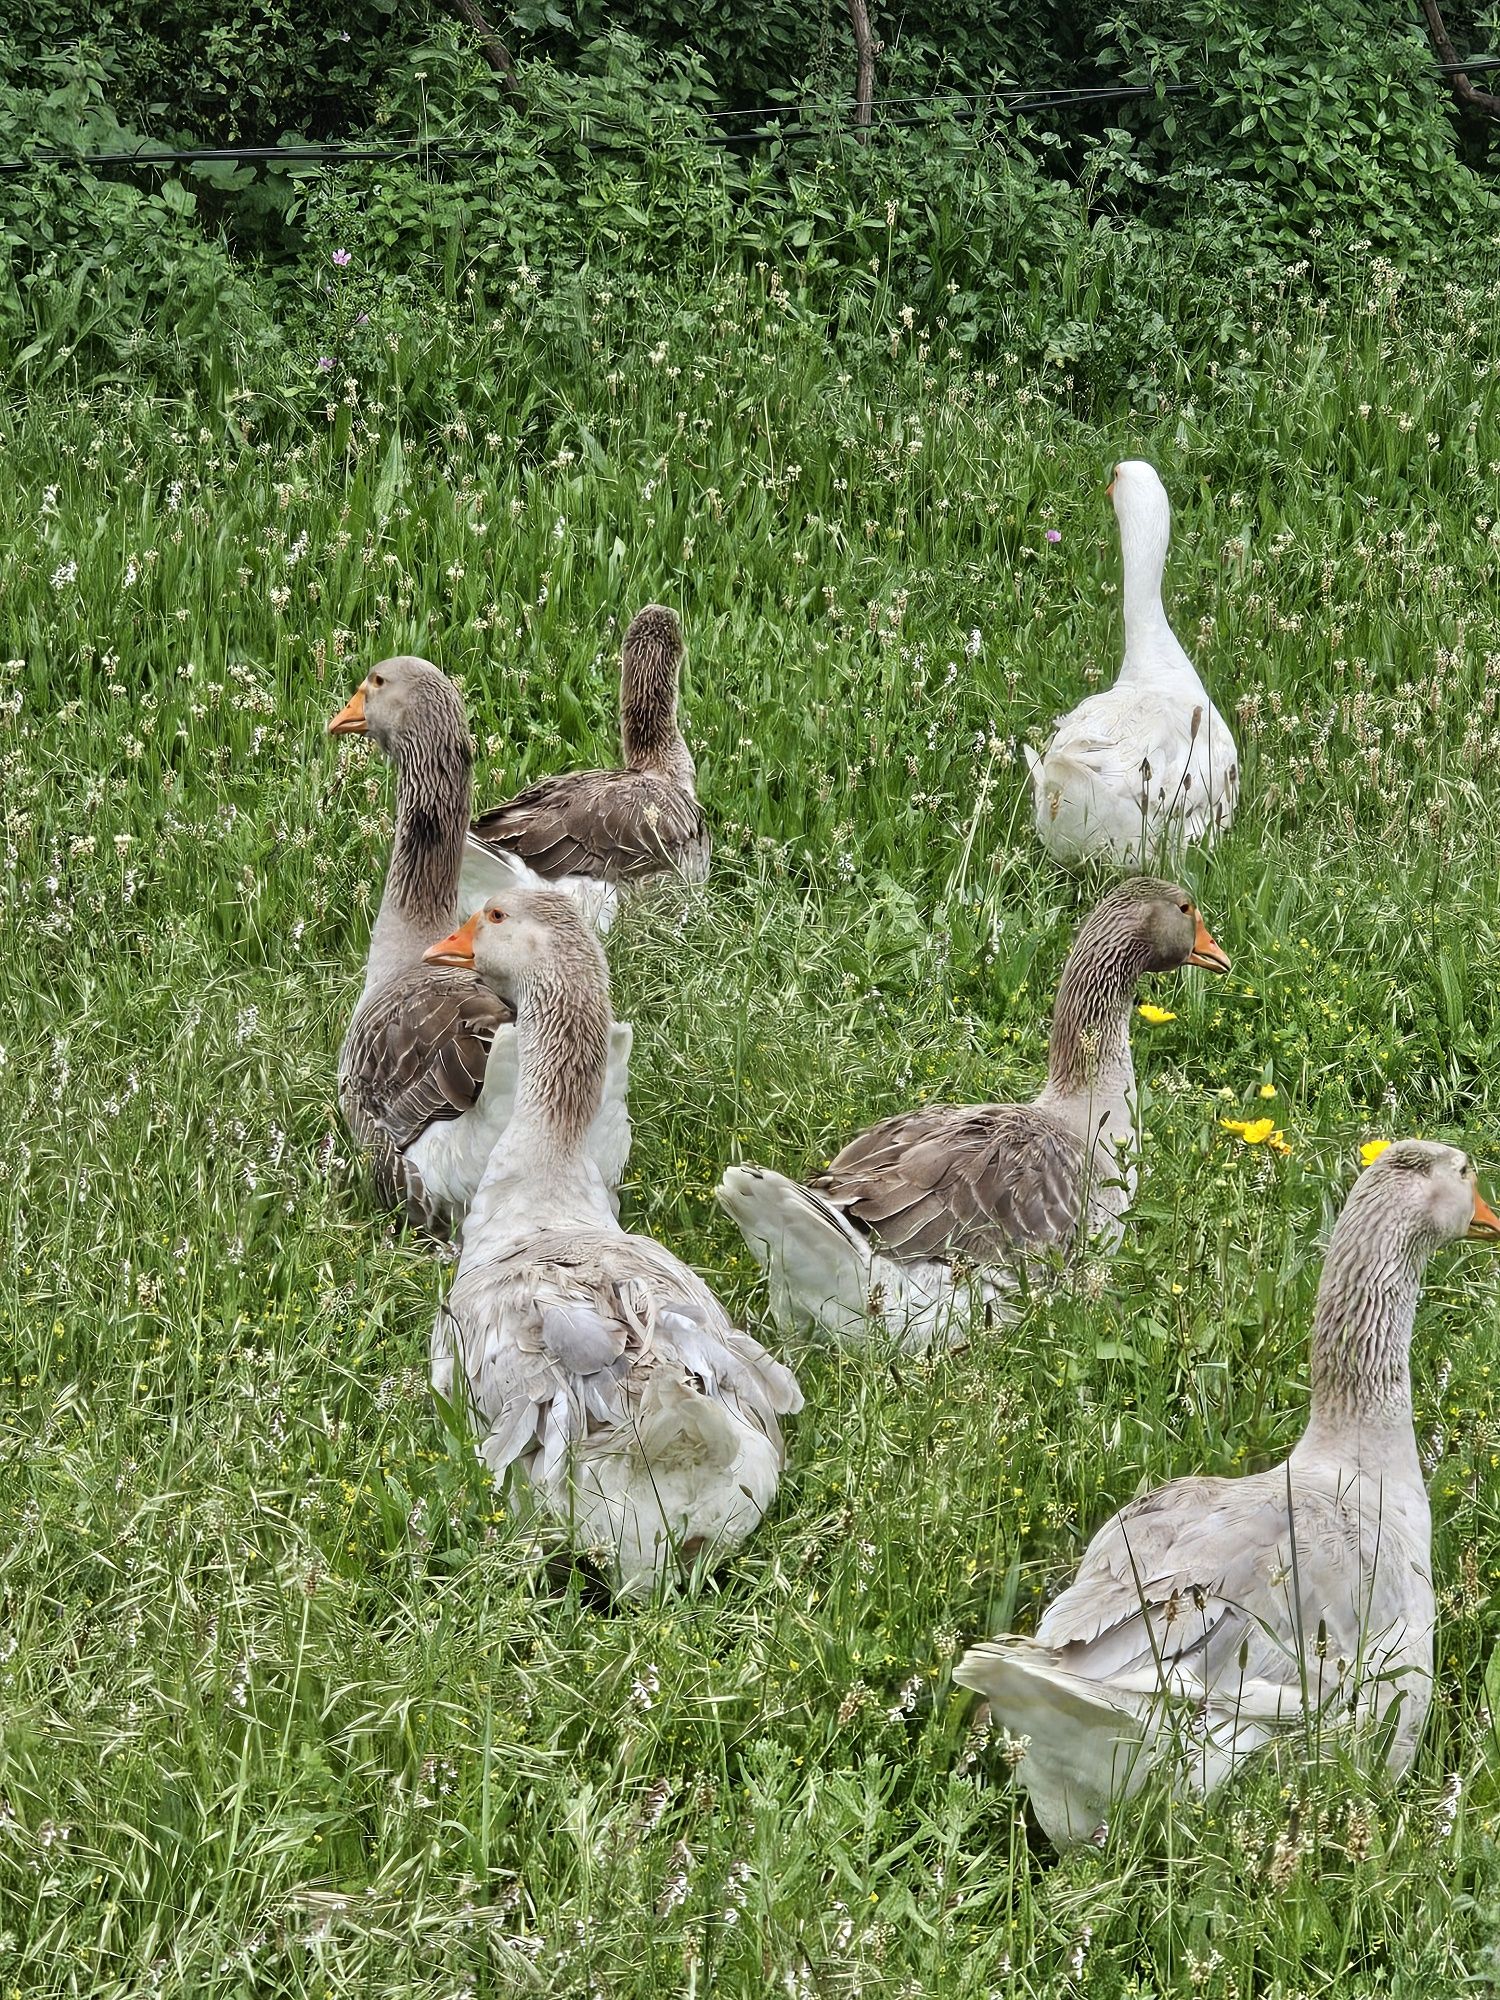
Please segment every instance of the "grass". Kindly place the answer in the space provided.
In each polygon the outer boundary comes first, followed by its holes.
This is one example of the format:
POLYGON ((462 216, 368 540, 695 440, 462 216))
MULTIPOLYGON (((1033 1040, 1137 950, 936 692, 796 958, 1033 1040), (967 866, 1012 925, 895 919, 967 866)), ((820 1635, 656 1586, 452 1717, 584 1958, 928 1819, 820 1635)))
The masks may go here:
POLYGON ((245 372, 233 394, 168 404, 135 382, 18 403, 3 420, 0 961, 5 1477, 0 1489, 0 1992, 18 1995, 919 1995, 1444 1993, 1495 1978, 1500 1876, 1495 1577, 1500 1571, 1500 1273, 1474 1251, 1436 1266, 1418 1325, 1418 1425, 1434 1468, 1440 1684, 1416 1771, 1400 1788, 1344 1768, 1251 1773, 1205 1805, 1156 1802, 1061 1864, 1027 1840, 1002 1763, 976 1744, 950 1666, 970 1636, 1034 1616, 1101 1519, 1149 1479, 1268 1463, 1300 1430, 1319 1242, 1372 1134, 1459 1137, 1495 1183, 1500 909, 1496 872, 1500 363, 1485 289, 1409 294, 1380 271, 1341 300, 1270 288, 1256 329, 1105 422, 1079 418, 1064 383, 997 358, 981 375, 879 294, 833 329, 784 291, 722 275, 683 298, 523 285, 484 329, 432 332, 422 366, 453 384, 446 422, 416 421, 402 404, 410 353, 301 415, 245 372), (333 1056, 355 991, 390 827, 389 773, 322 728, 374 657, 415 648, 464 680, 486 797, 569 761, 611 756, 619 628, 650 597, 680 606, 691 646, 685 702, 719 846, 707 893, 629 912, 610 941, 618 1009, 637 1024, 629 1216, 686 1253, 758 1328, 764 1298, 709 1190, 730 1156, 806 1171, 867 1120, 923 1097, 1001 1096, 1035 1087, 1056 972, 1096 884, 1044 870, 1032 848, 1017 742, 1112 673, 1121 644, 1107 466, 1129 452, 1156 459, 1177 502, 1170 608, 1242 741, 1247 804, 1232 837, 1190 875, 1235 975, 1160 983, 1173 1022, 1137 1031, 1148 1149, 1133 1227, 1114 1265, 964 1353, 891 1368, 870 1354, 797 1353, 807 1398, 775 1518, 703 1594, 619 1615, 512 1523, 426 1397, 425 1341, 444 1272, 374 1214, 335 1115, 333 1056), (1281 1160, 1220 1128, 1271 1106, 1293 1150, 1281 1160))

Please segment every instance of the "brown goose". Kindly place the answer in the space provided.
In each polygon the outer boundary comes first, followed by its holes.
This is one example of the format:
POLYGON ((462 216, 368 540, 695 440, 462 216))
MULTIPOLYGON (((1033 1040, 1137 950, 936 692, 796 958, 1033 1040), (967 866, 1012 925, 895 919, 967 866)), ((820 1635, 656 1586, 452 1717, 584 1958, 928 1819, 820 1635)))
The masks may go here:
POLYGON ((1432 1142, 1399 1141, 1359 1176, 1333 1232, 1319 1288, 1312 1340, 1312 1407, 1306 1432, 1285 1463, 1245 1477, 1185 1476, 1129 1502, 1092 1537, 1075 1580, 1045 1610, 1034 1639, 1007 1635, 969 1650, 954 1677, 987 1697, 994 1717, 1024 1746, 1016 1773, 1046 1834, 1059 1846, 1098 1837, 1113 1806, 1139 1790, 1153 1766, 1167 1764, 1176 1787, 1207 1793, 1267 1740, 1292 1730, 1346 1736, 1398 1776, 1412 1764, 1432 1696, 1434 1612, 1430 1512, 1413 1427, 1409 1354, 1424 1268, 1436 1249, 1467 1236, 1494 1241, 1500 1228, 1462 1151, 1432 1142))
POLYGON ((541 780, 475 820, 465 854, 461 900, 468 908, 515 885, 514 862, 524 865, 526 886, 549 885, 571 895, 601 932, 612 922, 620 891, 675 875, 700 883, 708 872, 712 844, 695 790, 695 766, 677 720, 678 685, 683 646, 679 620, 668 608, 652 604, 635 614, 622 645, 621 702, 622 769, 572 772, 541 780))
POLYGON ((1227 972, 1230 962, 1210 936, 1187 890, 1158 879, 1140 876, 1120 884, 1086 919, 1065 964, 1055 1009, 1046 1086, 1032 1104, 928 1107, 886 1119, 850 1142, 808 1188, 761 1167, 732 1167, 717 1192, 770 1277, 772 1311, 784 1324, 811 1321, 836 1334, 858 1335, 876 1318, 911 1351, 927 1346, 943 1330, 955 1338, 975 1305, 989 1307, 1016 1285, 1017 1271, 1048 1251, 1070 1252, 1090 1237, 1116 1243, 1134 1190, 1135 1166, 1122 1156, 1132 1130, 1134 1083, 1129 1033, 1131 1003, 1142 976, 1192 965, 1227 972))
MULTIPOLYGON (((332 735, 369 734, 397 767, 396 830, 385 887, 372 933, 364 987, 339 1057, 339 1096, 350 1129, 370 1155, 382 1199, 405 1207, 411 1221, 441 1236, 460 1224, 494 1146, 509 1120, 517 1079, 512 1010, 471 971, 422 962, 425 948, 451 931, 457 918, 460 869, 469 822, 472 750, 461 700, 447 677, 428 661, 404 655, 379 663, 328 725, 332 735)), ((615 1024, 603 1104, 588 1139, 609 1188, 617 1188, 628 1156, 630 1133, 626 1101, 631 1034, 628 1025, 615 1024)))
POLYGON ((747 1538, 772 1502, 784 1461, 779 1419, 802 1407, 795 1376, 734 1324, 701 1279, 661 1243, 620 1229, 584 1140, 601 1102, 610 1024, 609 979, 602 951, 575 903, 554 891, 514 890, 491 901, 428 954, 442 963, 472 968, 515 1008, 520 1071, 512 1124, 494 1152, 470 1209, 458 1271, 432 1334, 433 1387, 448 1401, 458 1386, 480 1433, 480 1453, 498 1484, 512 1479, 532 1504, 565 1525, 576 1547, 606 1551, 621 1591, 640 1592, 702 1554, 728 1553, 747 1538))

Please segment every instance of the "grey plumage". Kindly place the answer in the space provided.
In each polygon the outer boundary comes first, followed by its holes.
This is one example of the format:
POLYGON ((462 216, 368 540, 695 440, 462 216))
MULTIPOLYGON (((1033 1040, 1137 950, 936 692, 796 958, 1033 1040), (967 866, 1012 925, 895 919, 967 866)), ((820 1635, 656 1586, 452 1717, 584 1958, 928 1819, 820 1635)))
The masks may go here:
POLYGON ((578 771, 545 778, 475 820, 471 832, 477 841, 513 854, 545 882, 579 878, 634 886, 671 873, 702 881, 709 869, 710 841, 706 820, 696 796, 694 764, 676 720, 682 636, 676 615, 663 606, 646 606, 631 622, 622 644, 621 725, 624 769, 578 771))
POLYGON ((1361 1174, 1333 1232, 1320 1286, 1313 1338, 1312 1405, 1305 1433, 1284 1464, 1243 1478, 1190 1475, 1170 1482, 1125 1505, 1093 1535, 1073 1581, 1044 1612, 1033 1639, 1007 1635, 971 1648, 955 1678, 988 1698, 995 1720, 1026 1744, 1016 1774, 1055 1843, 1084 1840, 1157 1764, 1169 1764, 1174 1783, 1206 1791, 1280 1731, 1303 1728, 1312 1748, 1324 1731, 1377 1752, 1397 1776, 1414 1758, 1430 1700, 1434 1611, 1429 1510, 1413 1429, 1408 1356, 1424 1264, 1438 1246, 1467 1234, 1500 1235, 1500 1223, 1478 1196, 1473 1170, 1456 1148, 1403 1141, 1361 1174))
MULTIPOLYGON (((471 751, 459 693, 437 667, 412 655, 380 662, 330 726, 334 733, 368 733, 396 766, 396 824, 386 882, 372 937, 365 986, 339 1056, 339 1095, 350 1130, 370 1157, 380 1200, 404 1208, 411 1223, 443 1236, 461 1219, 491 1148, 505 1127, 514 1090, 513 1009, 471 969, 424 962, 422 953, 453 929, 471 799, 471 751)), ((619 1028, 608 1102, 595 1138, 610 1185, 617 1183, 628 1150, 629 1128, 624 1106, 630 1030, 619 1028)))

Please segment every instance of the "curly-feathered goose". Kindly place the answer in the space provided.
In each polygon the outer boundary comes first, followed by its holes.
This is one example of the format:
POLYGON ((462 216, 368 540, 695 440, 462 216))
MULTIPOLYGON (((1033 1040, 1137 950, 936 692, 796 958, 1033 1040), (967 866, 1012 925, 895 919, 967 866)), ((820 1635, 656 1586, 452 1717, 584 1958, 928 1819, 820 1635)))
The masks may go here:
POLYGON ((1436 1249, 1466 1236, 1495 1240, 1500 1227, 1463 1152, 1445 1145, 1406 1140, 1392 1146, 1359 1176, 1332 1233, 1318 1295, 1312 1341, 1310 1423, 1288 1461, 1247 1477, 1187 1476, 1148 1493, 1119 1510, 1092 1538, 1074 1582, 1046 1609, 1034 1639, 1004 1637, 969 1650, 955 1679, 989 1699, 992 1717, 1024 1747, 1016 1773, 1046 1834, 1059 1846, 1096 1837, 1111 1813, 1163 1763, 1176 1787, 1207 1793, 1267 1740, 1292 1730, 1341 1736, 1368 1752, 1382 1741, 1385 1765, 1398 1777, 1412 1764, 1431 1699, 1435 1608, 1429 1507, 1413 1429, 1409 1353, 1424 1268, 1436 1249))
MULTIPOLYGON (((428 661, 404 655, 376 665, 328 726, 332 735, 369 734, 395 765, 397 774, 396 825, 385 888, 372 932, 365 982, 339 1058, 339 1097, 351 1130, 370 1155, 383 1200, 405 1207, 412 1222, 442 1236, 461 1222, 492 1150, 510 1117, 516 1082, 516 1048, 510 1008, 471 971, 423 962, 426 947, 451 931, 459 916, 459 873, 469 822, 472 751, 462 703, 450 680, 428 661)), ((630 1135, 627 1100, 631 1028, 617 1023, 612 1033, 605 1097, 588 1139, 609 1188, 616 1189, 628 1158, 630 1135)))
POLYGON ((653 604, 637 613, 624 634, 619 705, 624 769, 571 772, 541 780, 476 819, 465 855, 462 899, 468 908, 513 885, 513 864, 522 864, 525 886, 549 885, 572 895, 601 932, 612 922, 620 892, 676 875, 700 883, 708 873, 712 843, 695 790, 695 765, 678 725, 677 704, 683 641, 676 613, 653 604))
POLYGON ((1170 535, 1170 502, 1155 468, 1142 460, 1118 463, 1110 486, 1122 543, 1125 652, 1119 676, 1112 688, 1087 698, 1058 722, 1045 754, 1026 746, 1038 836, 1052 857, 1068 865, 1098 855, 1132 866, 1178 850, 1184 842, 1210 841, 1230 824, 1239 794, 1239 760, 1232 736, 1168 622, 1160 591, 1170 535))
POLYGON ((1134 1190, 1135 1166, 1122 1156, 1132 1132, 1134 1083, 1129 1031, 1131 1003, 1142 976, 1192 965, 1225 972, 1230 962, 1208 933, 1186 889, 1142 876, 1122 883, 1085 920, 1064 967, 1054 1013, 1046 1086, 1032 1104, 935 1105, 887 1118, 850 1142, 808 1188, 760 1166, 731 1167, 717 1193, 769 1275, 772 1312, 785 1325, 811 1320, 833 1334, 856 1337, 879 1321, 911 1351, 960 1334, 976 1306, 988 1311, 1045 1252, 1068 1254, 1091 1237, 1116 1242, 1134 1190))
POLYGON ((700 1278, 660 1243, 621 1230, 585 1141, 601 1100, 610 1028, 609 978, 601 949, 572 900, 554 891, 519 890, 492 900, 453 935, 429 948, 428 961, 470 969, 515 1009, 519 1072, 514 1114, 470 1208, 456 1279, 432 1331, 432 1380, 440 1396, 470 1404, 483 1456, 498 1484, 515 1475, 525 1496, 565 1526, 577 1549, 603 1552, 621 1592, 640 1593, 684 1563, 727 1553, 746 1540, 772 1502, 784 1459, 779 1419, 802 1406, 794 1375, 734 1325, 700 1278))

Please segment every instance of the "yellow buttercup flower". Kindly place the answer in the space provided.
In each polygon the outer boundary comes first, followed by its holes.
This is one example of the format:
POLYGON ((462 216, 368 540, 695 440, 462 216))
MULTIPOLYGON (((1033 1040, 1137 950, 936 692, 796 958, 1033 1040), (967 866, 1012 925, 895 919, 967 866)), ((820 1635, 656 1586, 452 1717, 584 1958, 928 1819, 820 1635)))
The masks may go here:
POLYGON ((1142 1003, 1137 1010, 1140 1017, 1151 1025, 1159 1025, 1167 1023, 1177 1018, 1174 1012, 1152 1003, 1142 1003))
POLYGON ((1271 1083, 1265 1083, 1259 1088, 1258 1095, 1262 1100, 1274 1099, 1277 1095, 1277 1087, 1271 1083))
POLYGON ((1268 1117, 1252 1121, 1220 1120, 1222 1128, 1239 1136, 1246 1144, 1253 1146, 1265 1143, 1275 1138, 1284 1140, 1284 1135, 1276 1131, 1273 1119, 1268 1117))
POLYGON ((1370 1166, 1388 1149, 1392 1142, 1384 1139, 1374 1139, 1363 1144, 1360 1149, 1360 1159, 1363 1166, 1370 1166))

